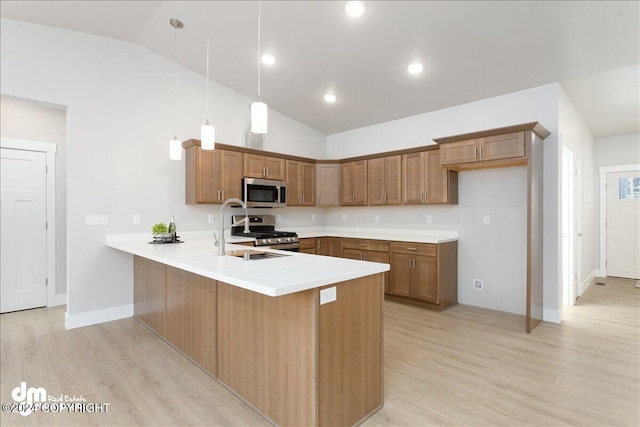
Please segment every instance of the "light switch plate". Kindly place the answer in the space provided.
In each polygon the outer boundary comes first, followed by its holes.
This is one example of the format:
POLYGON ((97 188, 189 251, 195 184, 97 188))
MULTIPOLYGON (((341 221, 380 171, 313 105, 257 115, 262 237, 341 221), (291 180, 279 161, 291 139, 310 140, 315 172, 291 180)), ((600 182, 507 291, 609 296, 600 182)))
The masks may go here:
POLYGON ((208 214, 208 223, 212 224, 213 222, 214 224, 214 214, 208 214))
POLYGON ((379 215, 375 215, 374 219, 376 223, 379 223, 380 221, 380 217, 379 215))
POLYGON ((343 214, 342 217, 342 221, 345 222, 347 221, 347 217, 346 214, 343 214))
POLYGON ((430 214, 426 216, 426 222, 429 224, 433 223, 432 222, 432 214, 431 216, 430 214))
POLYGON ((280 223, 282 221, 282 217, 281 215, 277 215, 276 218, 276 222, 280 223))
POLYGON ((320 290, 320 305, 321 305, 335 301, 336 301, 337 297, 336 293, 337 293, 335 285, 334 287, 323 289, 320 290))
POLYGON ((486 226, 487 225, 491 223, 491 218, 489 214, 485 214, 483 218, 483 222, 486 226))
POLYGON ((107 225, 108 225, 108 215, 86 215, 86 225, 92 226, 107 225))
POLYGON ((133 224, 136 225, 140 224, 141 220, 141 215, 139 214, 134 214, 133 217, 133 224))
POLYGON ((312 223, 314 221, 316 221, 316 215, 314 214, 311 215, 311 219, 312 223))

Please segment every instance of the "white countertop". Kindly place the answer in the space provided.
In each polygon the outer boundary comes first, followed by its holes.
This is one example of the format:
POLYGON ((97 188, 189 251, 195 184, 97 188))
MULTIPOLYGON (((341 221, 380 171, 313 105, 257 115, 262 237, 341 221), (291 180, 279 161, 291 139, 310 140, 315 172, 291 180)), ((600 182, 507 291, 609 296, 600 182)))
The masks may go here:
MULTIPOLYGON (((194 232, 180 232, 180 236, 184 243, 166 244, 148 244, 152 236, 144 234, 106 235, 106 245, 110 247, 216 280, 266 295, 276 297, 388 271, 391 267, 387 264, 283 251, 265 250, 269 252, 283 253, 291 256, 245 261, 241 257, 229 256, 218 257, 212 233, 194 232)), ((227 238, 226 251, 249 248, 231 243, 236 242, 253 240, 244 238, 227 238)))
POLYGON ((337 237, 380 240, 406 242, 421 243, 430 243, 437 244, 456 241, 458 240, 458 231, 426 230, 388 229, 345 227, 292 228, 283 227, 288 231, 293 231, 297 232, 299 238, 330 237, 337 237))

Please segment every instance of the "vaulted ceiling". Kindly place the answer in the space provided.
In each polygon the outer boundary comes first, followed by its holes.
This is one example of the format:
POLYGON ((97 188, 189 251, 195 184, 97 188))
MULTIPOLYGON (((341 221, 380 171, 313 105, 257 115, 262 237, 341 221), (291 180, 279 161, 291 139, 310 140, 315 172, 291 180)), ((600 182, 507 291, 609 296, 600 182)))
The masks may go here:
MULTIPOLYGON (((262 98, 271 107, 327 135, 559 81, 596 137, 639 132, 640 18, 639 2, 559 1, 366 1, 364 13, 357 19, 345 15, 345 1, 262 1, 261 23, 262 52, 270 52, 277 58, 273 66, 262 65, 262 98), (408 75, 407 65, 415 60, 424 63, 424 71, 416 76, 408 75), (333 92, 338 100, 333 104, 324 103, 323 94, 333 92)), ((1 17, 95 34, 134 43, 174 60, 173 30, 168 19, 179 18, 185 25, 178 33, 177 62, 205 76, 207 28, 211 30, 211 75, 214 80, 249 97, 256 98, 258 58, 257 37, 258 1, 0 1, 1 17)))

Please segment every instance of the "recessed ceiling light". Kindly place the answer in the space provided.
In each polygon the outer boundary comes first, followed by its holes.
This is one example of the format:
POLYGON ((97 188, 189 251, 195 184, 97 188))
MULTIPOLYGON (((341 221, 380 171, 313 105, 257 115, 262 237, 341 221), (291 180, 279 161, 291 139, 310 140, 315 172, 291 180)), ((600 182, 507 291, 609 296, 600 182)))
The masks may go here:
POLYGON ((324 95, 324 100, 328 103, 333 103, 336 101, 336 97, 335 94, 329 93, 328 93, 324 95))
POLYGON ((352 17, 358 17, 363 14, 364 10, 364 3, 361 1, 347 1, 345 8, 347 14, 352 17))
POLYGON ((271 54, 267 53, 261 55, 261 59, 264 64, 269 65, 273 65, 276 61, 275 57, 271 54))
POLYGON ((407 68, 410 74, 416 75, 421 73, 423 70, 423 66, 421 63, 415 62, 410 64, 409 64, 407 68))

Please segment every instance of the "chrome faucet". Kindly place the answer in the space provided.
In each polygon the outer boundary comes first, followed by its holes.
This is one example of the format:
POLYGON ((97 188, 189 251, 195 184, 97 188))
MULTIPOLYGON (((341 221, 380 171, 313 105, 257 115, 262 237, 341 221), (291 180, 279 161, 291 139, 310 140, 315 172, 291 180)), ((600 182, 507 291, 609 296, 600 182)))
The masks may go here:
POLYGON ((248 215, 247 206, 243 201, 237 198, 230 198, 225 200, 222 204, 220 208, 219 223, 219 240, 216 241, 216 245, 218 246, 218 256, 225 256, 225 249, 224 226, 224 209, 228 204, 233 203, 237 203, 241 205, 244 210, 245 214, 245 219, 240 222, 244 222, 244 233, 249 233, 249 219, 248 215))

